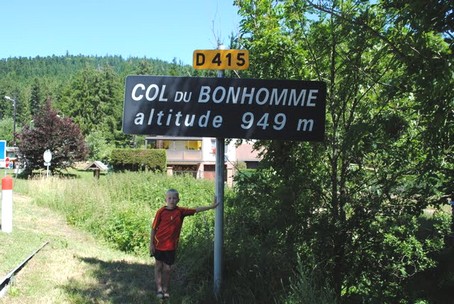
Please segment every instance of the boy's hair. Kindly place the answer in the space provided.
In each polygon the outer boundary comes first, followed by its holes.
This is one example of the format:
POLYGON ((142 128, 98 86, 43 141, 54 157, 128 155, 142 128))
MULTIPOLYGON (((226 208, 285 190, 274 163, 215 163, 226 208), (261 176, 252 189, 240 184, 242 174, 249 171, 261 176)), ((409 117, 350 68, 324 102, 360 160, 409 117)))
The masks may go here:
POLYGON ((176 194, 179 199, 179 193, 176 189, 170 188, 172 189, 168 189, 166 192, 166 195, 171 193, 176 194))

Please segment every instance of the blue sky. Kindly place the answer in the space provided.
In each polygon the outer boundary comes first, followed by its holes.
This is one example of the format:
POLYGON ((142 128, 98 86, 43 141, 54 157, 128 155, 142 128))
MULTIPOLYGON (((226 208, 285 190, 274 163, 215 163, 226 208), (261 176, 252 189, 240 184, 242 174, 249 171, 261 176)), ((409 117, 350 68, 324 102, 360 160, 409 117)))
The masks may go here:
POLYGON ((192 54, 195 49, 217 49, 217 40, 228 45, 230 34, 238 32, 240 18, 237 14, 237 7, 233 6, 233 0, 67 0, 0 0, 1 17, 0 22, 0 59, 14 57, 59 56, 67 54, 74 55, 120 55, 124 57, 144 57, 171 61, 175 58, 183 63, 192 65, 192 54))

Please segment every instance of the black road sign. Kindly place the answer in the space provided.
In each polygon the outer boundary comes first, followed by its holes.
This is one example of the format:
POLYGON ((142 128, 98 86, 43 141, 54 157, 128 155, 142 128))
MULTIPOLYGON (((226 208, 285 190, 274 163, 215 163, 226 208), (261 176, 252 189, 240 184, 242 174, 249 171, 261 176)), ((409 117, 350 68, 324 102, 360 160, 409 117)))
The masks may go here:
POLYGON ((275 80, 184 77, 152 76, 127 76, 125 86, 125 95, 123 117, 123 131, 127 134, 163 135, 174 136, 192 136, 255 139, 280 139, 310 141, 324 141, 326 85, 324 82, 310 81, 275 80))

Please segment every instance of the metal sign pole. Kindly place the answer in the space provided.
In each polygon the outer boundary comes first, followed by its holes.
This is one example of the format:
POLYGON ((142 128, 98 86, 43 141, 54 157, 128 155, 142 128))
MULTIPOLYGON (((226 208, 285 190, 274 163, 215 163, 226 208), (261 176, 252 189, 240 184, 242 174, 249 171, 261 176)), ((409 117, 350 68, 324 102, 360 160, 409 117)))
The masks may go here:
MULTIPOLYGON (((216 152, 215 175, 215 189, 217 201, 219 204, 215 211, 215 224, 214 247, 214 294, 216 298, 219 298, 221 291, 223 269, 223 254, 224 232, 224 176, 225 138, 216 138, 216 152)), ((224 71, 218 71, 218 78, 224 78, 224 71)), ((219 44, 218 49, 222 49, 225 47, 219 44)))
POLYGON ((215 211, 214 257, 214 295, 218 298, 220 294, 222 281, 223 256, 224 222, 224 162, 225 138, 217 138, 216 143, 216 163, 215 170, 216 172, 215 189, 218 205, 215 211))

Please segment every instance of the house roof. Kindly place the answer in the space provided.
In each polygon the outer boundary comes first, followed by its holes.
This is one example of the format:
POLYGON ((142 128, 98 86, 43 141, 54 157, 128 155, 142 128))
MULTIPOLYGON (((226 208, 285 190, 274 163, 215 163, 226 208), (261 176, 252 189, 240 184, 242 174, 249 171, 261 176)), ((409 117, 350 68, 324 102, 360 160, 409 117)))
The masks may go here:
POLYGON ((103 163, 100 161, 93 161, 87 166, 86 166, 84 170, 93 170, 98 169, 104 171, 108 171, 108 166, 103 163))

